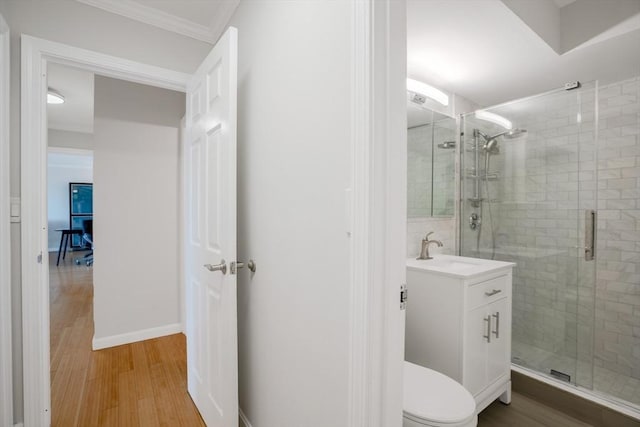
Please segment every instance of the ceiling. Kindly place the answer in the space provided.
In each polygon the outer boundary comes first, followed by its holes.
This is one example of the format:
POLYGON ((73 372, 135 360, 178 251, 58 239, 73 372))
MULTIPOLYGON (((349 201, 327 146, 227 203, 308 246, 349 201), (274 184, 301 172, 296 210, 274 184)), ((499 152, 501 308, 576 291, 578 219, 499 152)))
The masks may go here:
POLYGON ((597 3, 586 0, 554 0, 547 3, 517 0, 408 0, 408 76, 462 96, 482 106, 488 106, 561 87, 568 82, 578 80, 584 82, 595 80, 608 82, 640 75, 640 12, 632 15, 628 10, 640 10, 640 0, 608 0, 598 5, 620 3, 628 9, 609 8, 618 15, 601 10, 585 12, 584 8, 597 3), (551 46, 553 37, 571 47, 563 53, 562 46, 551 46), (534 3, 538 6, 547 4, 547 9, 529 7, 534 3))
MULTIPOLYGON (((481 106, 488 106, 561 87, 570 80, 612 82, 640 74, 640 0, 407 0, 408 75, 446 91, 460 95, 481 106)), ((217 41, 240 0, 75 0, 151 25, 211 43, 217 41)))
POLYGON ((93 133, 94 109, 94 77, 93 73, 53 63, 48 63, 48 86, 63 95, 65 99, 64 104, 47 104, 48 128, 76 132, 93 133))

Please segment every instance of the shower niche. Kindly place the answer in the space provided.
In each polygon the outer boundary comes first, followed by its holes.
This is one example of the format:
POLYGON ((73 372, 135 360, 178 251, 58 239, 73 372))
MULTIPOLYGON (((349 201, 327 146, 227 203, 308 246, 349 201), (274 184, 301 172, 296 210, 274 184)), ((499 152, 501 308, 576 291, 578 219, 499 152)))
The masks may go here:
POLYGON ((407 208, 409 218, 450 218, 454 216, 456 178, 455 177, 456 138, 457 119, 409 101, 407 108, 407 114, 408 162, 407 166, 408 204, 407 208))

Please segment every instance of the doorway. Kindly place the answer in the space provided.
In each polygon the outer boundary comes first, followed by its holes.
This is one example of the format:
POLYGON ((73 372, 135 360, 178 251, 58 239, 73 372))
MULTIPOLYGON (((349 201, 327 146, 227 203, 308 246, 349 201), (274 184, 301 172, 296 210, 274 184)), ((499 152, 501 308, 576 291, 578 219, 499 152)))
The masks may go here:
POLYGON ((201 421, 186 392, 186 377, 180 373, 186 363, 185 340, 182 335, 179 280, 180 121, 184 114, 185 98, 182 93, 105 77, 88 71, 57 64, 48 64, 48 92, 56 96, 48 106, 48 207, 51 398, 51 425, 94 425, 104 420, 135 421, 151 412, 160 421, 174 418, 171 411, 190 425, 201 421), (112 399, 95 399, 106 392, 112 399), (167 390, 179 399, 167 399, 167 390))
MULTIPOLYGON (((25 425, 44 425, 50 423, 50 353, 49 330, 49 270, 43 268, 33 269, 23 262, 23 297, 31 303, 23 305, 24 325, 24 351, 25 367, 37 367, 37 369, 26 368, 24 372, 25 395, 30 397, 25 403, 25 425), (45 317, 36 313, 45 313, 45 317)), ((23 183, 23 229, 28 236, 23 235, 22 260, 33 259, 31 255, 34 250, 41 263, 48 265, 49 259, 47 252, 34 248, 49 248, 46 227, 32 226, 41 222, 38 212, 44 212, 46 217, 47 191, 33 191, 38 188, 46 188, 46 161, 40 153, 46 153, 46 125, 41 127, 35 123, 42 123, 41 118, 46 117, 44 98, 33 93, 23 92, 23 140, 40 141, 40 144, 24 144, 22 153, 23 163, 22 171, 23 183), (43 159, 33 163, 32 159, 43 159)), ((104 55, 87 55, 84 51, 67 46, 22 36, 23 56, 28 58, 30 54, 40 57, 38 68, 43 67, 35 76, 41 75, 46 77, 46 66, 53 64, 68 66, 107 78, 116 78, 123 83, 132 82, 149 84, 153 89, 158 88, 181 92, 185 90, 187 75, 114 58, 104 55)), ((154 330, 153 326, 141 329, 163 335, 180 332, 179 297, 173 299, 175 320, 168 329, 154 330)), ((179 153, 178 146, 179 124, 181 116, 177 116, 174 131, 175 141, 175 173, 174 184, 177 200, 179 153)), ((178 203, 173 204, 175 210, 173 228, 178 229, 178 203)), ((102 342, 104 347, 122 344, 116 340, 107 340, 102 342)), ((176 282, 179 282, 177 275, 180 256, 175 256, 176 282)), ((121 318, 113 314, 109 324, 116 324, 121 318)), ((47 92, 47 80, 43 77, 41 91, 47 92)), ((120 338, 136 341, 136 337, 120 334, 120 338)), ((179 295, 179 283, 175 283, 176 295, 179 295)), ((144 249, 143 244, 129 249, 144 249)), ((113 168, 112 174, 119 172, 120 168, 113 168)), ((96 347, 96 343, 89 340, 90 346, 96 347)), ((152 338, 138 335, 138 339, 152 338)), ((23 73, 23 82, 29 79, 23 73)), ((111 121, 118 121, 112 114, 111 121)), ((167 311, 161 307, 156 311, 167 311)), ((103 254, 107 250, 103 244, 103 254)), ((126 302, 131 298, 122 298, 126 302)), ((185 95, 179 94, 183 100, 185 95)))

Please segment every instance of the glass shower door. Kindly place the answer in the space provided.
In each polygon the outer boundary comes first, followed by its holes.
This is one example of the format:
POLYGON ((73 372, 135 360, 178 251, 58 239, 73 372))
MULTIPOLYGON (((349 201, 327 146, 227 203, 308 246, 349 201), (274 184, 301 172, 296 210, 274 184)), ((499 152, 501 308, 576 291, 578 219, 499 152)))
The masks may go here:
POLYGON ((515 364, 576 384, 591 387, 593 372, 591 360, 594 305, 595 262, 585 260, 585 231, 591 223, 587 211, 596 209, 595 84, 589 84, 573 90, 559 90, 464 115, 462 123, 461 154, 460 254, 466 256, 516 262, 513 277, 513 317, 512 356, 515 364))

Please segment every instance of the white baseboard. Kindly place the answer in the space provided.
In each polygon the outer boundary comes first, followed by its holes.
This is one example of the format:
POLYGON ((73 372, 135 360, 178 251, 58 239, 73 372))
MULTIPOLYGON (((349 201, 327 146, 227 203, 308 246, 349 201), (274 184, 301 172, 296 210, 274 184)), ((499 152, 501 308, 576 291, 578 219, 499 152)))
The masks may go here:
POLYGON ((252 426, 248 419, 241 409, 239 407, 239 417, 243 425, 242 427, 252 427, 252 426))
POLYGON ((92 344, 93 350, 97 350, 136 342, 160 337, 183 332, 181 322, 167 325, 118 335, 101 338, 93 338, 92 344))

